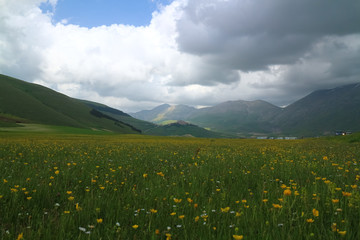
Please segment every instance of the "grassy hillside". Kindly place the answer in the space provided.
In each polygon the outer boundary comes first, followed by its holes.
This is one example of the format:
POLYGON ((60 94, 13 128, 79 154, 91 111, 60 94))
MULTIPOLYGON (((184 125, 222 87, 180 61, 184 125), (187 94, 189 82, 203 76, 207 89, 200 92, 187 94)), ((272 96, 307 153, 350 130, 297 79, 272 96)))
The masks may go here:
POLYGON ((272 120, 272 124, 276 125, 279 128, 285 133, 291 132, 301 134, 308 136, 334 134, 336 130, 353 131, 351 132, 360 131, 360 84, 351 84, 332 89, 316 91, 283 109, 282 113, 272 120))
POLYGON ((97 114, 88 106, 82 102, 42 86, 25 82, 20 80, 3 75, 0 75, 0 113, 2 125, 7 125, 16 119, 23 119, 19 122, 37 123, 51 125, 67 126, 81 128, 88 128, 103 129, 120 133, 137 133, 132 128, 106 116, 97 114), (5 119, 5 116, 12 116, 14 117, 5 119))

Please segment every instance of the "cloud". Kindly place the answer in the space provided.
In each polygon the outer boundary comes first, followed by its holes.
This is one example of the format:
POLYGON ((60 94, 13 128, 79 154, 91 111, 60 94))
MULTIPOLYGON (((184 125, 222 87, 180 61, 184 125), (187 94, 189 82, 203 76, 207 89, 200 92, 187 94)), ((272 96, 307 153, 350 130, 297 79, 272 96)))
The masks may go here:
POLYGON ((151 23, 147 26, 137 27, 115 23, 113 25, 90 28, 69 24, 65 21, 54 22, 52 11, 56 11, 57 0, 22 0, 12 1, 0 0, 0 72, 15 77, 32 82, 39 83, 74 97, 101 102, 128 112, 132 112, 153 107, 162 103, 198 105, 211 105, 230 100, 248 100, 263 99, 279 105, 289 104, 314 90, 359 81, 360 43, 360 1, 337 2, 301 0, 288 1, 282 0, 267 1, 263 0, 175 0, 167 5, 159 5, 159 10, 153 13, 151 23), (43 3, 51 6, 45 13, 39 8, 43 3))
POLYGON ((313 1, 309 0, 298 0, 294 1, 278 0, 269 1, 265 0, 241 1, 203 0, 190 1, 184 9, 183 17, 177 22, 179 34, 177 40, 181 51, 201 56, 215 63, 246 71, 266 70, 268 66, 282 64, 293 64, 317 42, 326 36, 343 36, 360 32, 360 11, 360 1, 352 0, 345 3, 336 1, 330 3, 326 0, 313 1))

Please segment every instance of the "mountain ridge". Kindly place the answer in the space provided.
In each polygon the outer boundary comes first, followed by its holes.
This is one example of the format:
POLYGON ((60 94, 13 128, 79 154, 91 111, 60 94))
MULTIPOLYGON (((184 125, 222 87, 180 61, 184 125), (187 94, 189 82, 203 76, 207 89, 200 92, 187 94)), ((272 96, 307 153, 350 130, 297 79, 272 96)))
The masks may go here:
MULTIPOLYGON (((184 120, 198 125, 205 128, 221 132, 234 133, 239 136, 246 136, 263 134, 276 135, 288 135, 307 136, 330 135, 337 130, 341 129, 355 131, 360 131, 360 83, 356 83, 339 86, 334 88, 317 90, 311 93, 287 106, 282 108, 262 100, 248 101, 240 100, 223 102, 214 106, 197 109, 180 117, 176 118, 171 114, 166 114, 166 106, 176 109, 177 105, 162 104, 164 112, 157 112, 157 115, 161 115, 163 120, 184 120)), ((157 121, 149 117, 149 121, 157 121)))

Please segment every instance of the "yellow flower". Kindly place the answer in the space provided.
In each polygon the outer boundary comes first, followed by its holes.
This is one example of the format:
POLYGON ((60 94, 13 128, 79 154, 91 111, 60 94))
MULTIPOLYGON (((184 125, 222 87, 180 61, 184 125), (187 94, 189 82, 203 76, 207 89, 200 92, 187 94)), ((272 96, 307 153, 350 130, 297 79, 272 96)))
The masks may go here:
POLYGON ((351 188, 356 189, 357 187, 357 185, 351 185, 351 188))
POLYGON ((71 211, 66 211, 65 209, 64 213, 67 214, 71 213, 69 212, 71 211))
POLYGON ((27 197, 27 200, 31 200, 33 198, 31 197, 27 197))
POLYGON ((23 233, 20 233, 17 238, 17 240, 19 240, 23 239, 23 233))
POLYGON ((346 235, 346 231, 338 231, 339 234, 343 236, 346 235))
POLYGON ((137 229, 139 226, 135 224, 135 225, 132 226, 133 229, 137 229))
POLYGON ((244 199, 243 198, 242 203, 247 203, 247 201, 248 200, 244 199))
POLYGON ((348 197, 352 195, 350 192, 344 192, 343 190, 342 194, 343 196, 348 197))
POLYGON ((170 240, 171 238, 171 234, 169 233, 164 234, 166 235, 166 240, 170 240))
POLYGON ((160 234, 160 230, 158 229, 156 229, 155 232, 156 235, 159 235, 160 234))
POLYGON ((158 172, 157 175, 164 177, 164 173, 160 172, 158 172))
POLYGON ((150 209, 150 212, 153 213, 157 213, 157 210, 153 209, 150 209))
POLYGON ((283 194, 286 196, 290 196, 292 192, 290 191, 292 190, 287 189, 285 190, 284 190, 283 194))
POLYGON ((169 214, 172 216, 176 215, 176 212, 173 212, 169 214))
POLYGON ((320 216, 319 215, 319 211, 314 208, 312 211, 313 215, 316 217, 320 216))
POLYGON ((268 199, 264 199, 262 200, 264 203, 268 202, 268 199))
POLYGON ((243 239, 243 235, 233 235, 233 238, 236 240, 242 240, 243 239))
POLYGON ((54 172, 57 176, 59 174, 59 170, 57 170, 54 172))
POLYGON ((332 199, 333 204, 334 203, 338 203, 339 201, 339 199, 332 199))
POLYGON ((182 199, 179 199, 175 198, 173 199, 175 203, 179 203, 182 202, 182 199))
POLYGON ((80 204, 76 203, 76 209, 77 211, 81 211, 83 209, 78 205, 80 204))
POLYGON ((185 215, 181 215, 177 218, 182 219, 186 218, 185 217, 185 215))
POLYGON ((198 221, 200 217, 198 216, 197 216, 194 218, 195 222, 199 222, 198 221))
POLYGON ((285 189, 287 186, 284 184, 283 183, 280 187, 283 189, 285 189))
POLYGON ((73 201, 74 199, 73 195, 72 197, 71 195, 68 199, 69 201, 73 201))
POLYGON ((314 221, 315 220, 311 218, 306 220, 308 223, 313 223, 314 221))
POLYGON ((187 198, 187 200, 190 204, 191 203, 194 201, 190 198, 187 198))
POLYGON ((282 209, 282 205, 278 204, 272 204, 274 208, 280 209, 281 207, 282 209))
POLYGON ((148 176, 148 174, 144 173, 143 176, 143 178, 147 178, 148 176))
POLYGON ((97 223, 102 223, 103 221, 102 217, 101 219, 100 217, 98 220, 97 218, 97 223))
POLYGON ((333 232, 336 232, 337 230, 337 224, 336 223, 332 223, 331 228, 333 232))
POLYGON ((68 191, 66 192, 68 195, 72 194, 72 191, 68 191))
POLYGON ((221 208, 221 212, 223 212, 227 213, 230 209, 230 207, 224 207, 226 208, 221 208))

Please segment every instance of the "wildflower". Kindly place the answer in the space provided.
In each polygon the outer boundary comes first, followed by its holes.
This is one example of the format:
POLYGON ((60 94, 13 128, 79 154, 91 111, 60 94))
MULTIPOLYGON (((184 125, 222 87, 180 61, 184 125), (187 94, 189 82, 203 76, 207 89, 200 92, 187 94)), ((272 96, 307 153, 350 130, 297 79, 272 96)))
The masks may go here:
POLYGON ((83 232, 86 232, 86 228, 82 227, 79 227, 79 230, 83 232))
POLYGON ((144 173, 143 176, 143 178, 147 178, 148 176, 148 174, 144 173))
POLYGON ((338 231, 339 234, 343 236, 346 235, 346 231, 338 231))
POLYGON ((226 208, 221 208, 221 212, 223 212, 227 213, 230 209, 230 207, 224 207, 226 208))
POLYGON ((278 204, 272 204, 274 208, 278 209, 282 208, 282 205, 278 204))
POLYGON ((101 219, 100 217, 98 220, 97 218, 97 223, 102 223, 103 221, 102 217, 101 219))
POLYGON ((173 212, 169 214, 172 216, 176 215, 176 212, 173 212))
POLYGON ((280 187, 283 189, 285 189, 287 186, 284 184, 283 183, 280 187))
POLYGON ((156 229, 155 232, 156 235, 159 235, 160 234, 160 230, 158 229, 156 229))
POLYGON ((20 233, 17 238, 17 240, 19 240, 23 239, 23 233, 20 233))
POLYGON ((78 205, 80 204, 76 203, 76 209, 77 211, 81 211, 83 209, 78 205))
POLYGON ((54 172, 57 176, 59 174, 59 170, 57 170, 54 172))
POLYGON ((68 199, 69 201, 73 201, 74 199, 73 195, 72 197, 71 195, 68 199))
POLYGON ((153 209, 150 209, 150 212, 153 213, 157 213, 157 210, 153 209))
POLYGON ((158 172, 157 175, 160 176, 164 177, 164 173, 162 172, 158 172))
POLYGON ((182 219, 186 218, 185 217, 185 215, 181 215, 177 218, 182 219))
POLYGON ((342 194, 343 196, 348 197, 352 195, 350 192, 344 192, 343 190, 342 194))
POLYGON ((332 199, 333 204, 334 203, 338 203, 339 201, 339 199, 332 199))
POLYGON ((133 229, 137 229, 139 226, 135 224, 135 225, 132 226, 133 229))
POLYGON ((284 190, 283 194, 286 196, 290 196, 291 194, 291 190, 287 189, 285 190, 284 190))
POLYGON ((306 220, 308 223, 313 223, 314 221, 314 219, 310 218, 306 220))
POLYGON ((357 187, 357 185, 351 185, 351 188, 356 189, 357 187))
POLYGON ((316 217, 320 216, 319 215, 319 211, 314 208, 312 211, 313 215, 316 217))
POLYGON ((247 201, 248 200, 244 199, 243 198, 242 203, 247 203, 247 201))
POLYGON ((182 199, 179 199, 175 198, 173 199, 175 203, 179 203, 182 202, 182 199))
POLYGON ((218 188, 218 189, 215 190, 218 192, 220 192, 222 190, 218 188))
POLYGON ((199 218, 199 216, 197 216, 194 218, 195 222, 198 222, 199 218))
POLYGON ((69 214, 71 212, 66 210, 64 212, 65 214, 69 214))
POLYGON ((170 233, 166 233, 166 240, 170 240, 171 238, 171 234, 170 233))
POLYGON ((337 224, 336 223, 332 223, 331 228, 333 232, 336 232, 337 230, 337 224))
POLYGON ((262 200, 264 203, 268 202, 268 199, 264 199, 262 200))
POLYGON ((242 240, 243 239, 243 235, 233 235, 233 238, 236 240, 242 240))
POLYGON ((67 191, 66 193, 69 195, 73 194, 72 193, 72 191, 67 191))
POLYGON ((31 200, 33 198, 31 197, 27 197, 27 200, 31 200))
POLYGON ((190 204, 191 203, 194 201, 190 198, 187 198, 187 200, 190 204))

